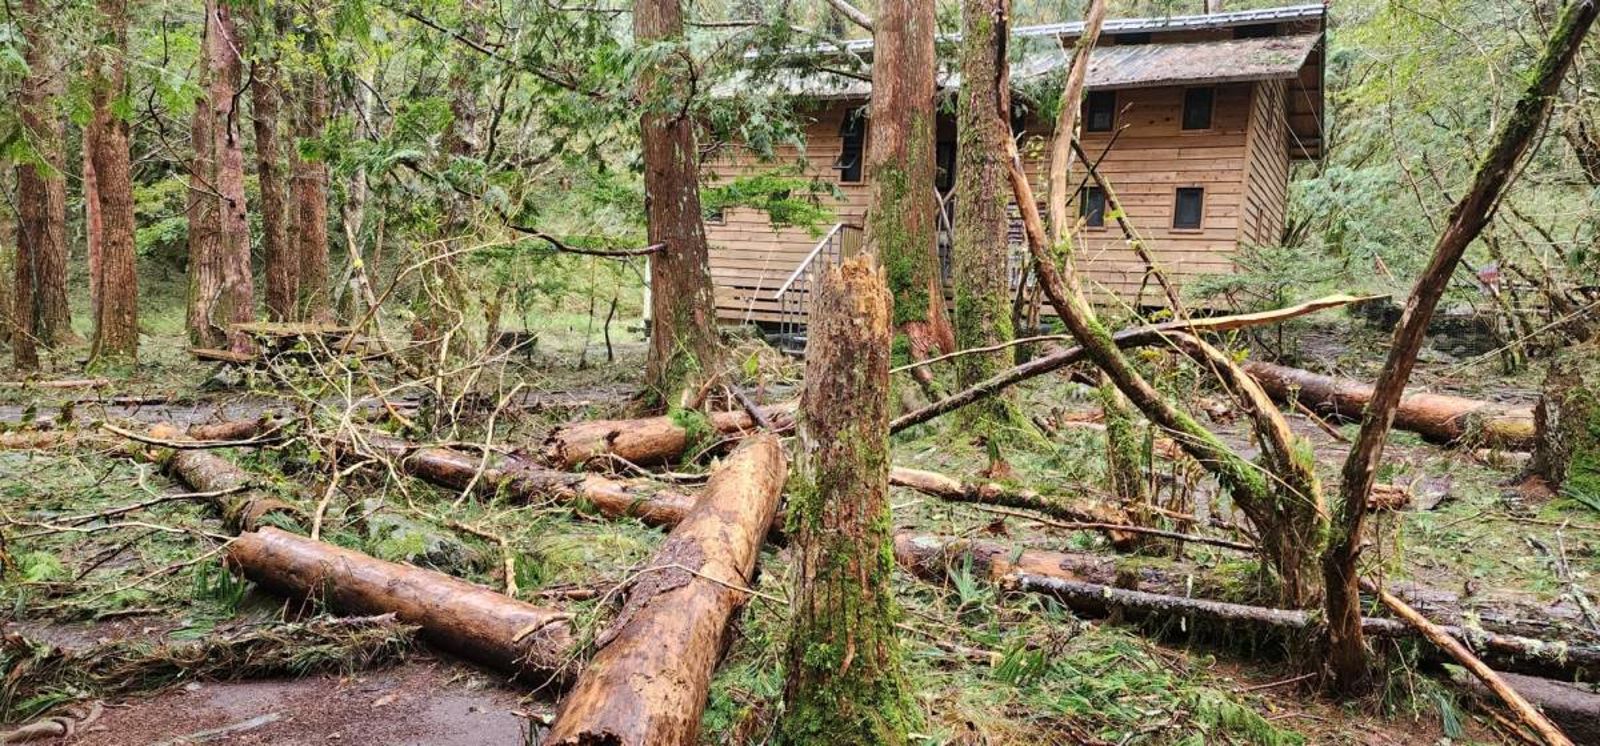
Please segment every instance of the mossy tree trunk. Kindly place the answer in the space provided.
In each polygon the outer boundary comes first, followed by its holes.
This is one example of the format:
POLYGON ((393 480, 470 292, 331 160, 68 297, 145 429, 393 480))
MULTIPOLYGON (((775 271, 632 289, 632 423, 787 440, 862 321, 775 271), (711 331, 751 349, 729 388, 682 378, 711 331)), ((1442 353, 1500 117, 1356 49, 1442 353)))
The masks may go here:
MULTIPOLYGON (((896 347, 902 347, 912 359, 924 359, 936 351, 955 351, 955 338, 945 308, 937 245, 938 206, 935 153, 936 124, 935 113, 935 3, 924 0, 886 0, 881 3, 875 24, 869 136, 864 167, 871 190, 863 241, 867 252, 875 254, 886 269, 892 297, 896 347)), ((921 367, 916 374, 926 387, 932 381, 929 369, 921 367)))
MULTIPOLYGON (((328 211, 327 204, 328 168, 320 153, 301 154, 296 160, 293 189, 296 201, 299 278, 297 284, 297 318, 318 322, 333 320, 329 284, 328 211)), ((326 77, 320 70, 302 75, 297 86, 301 107, 297 130, 298 139, 317 142, 323 135, 330 109, 326 77)))
POLYGON ((1343 466, 1338 515, 1332 538, 1322 557, 1327 627, 1325 668, 1330 687, 1350 694, 1368 689, 1371 680, 1361 623, 1359 563, 1368 500, 1388 435, 1434 311, 1464 253, 1491 220, 1505 188, 1548 115, 1552 100, 1596 16, 1596 0, 1579 0, 1568 5, 1557 23, 1525 90, 1510 116, 1502 123, 1476 171, 1471 189, 1459 200, 1407 302, 1364 415, 1360 431, 1343 466))
POLYGON ((93 155, 103 232, 100 287, 102 296, 97 313, 91 359, 94 366, 128 366, 136 364, 138 343, 135 220, 132 190, 128 123, 115 110, 116 102, 127 94, 128 22, 127 0, 98 0, 100 18, 99 41, 88 58, 94 150, 93 155))
MULTIPOLYGON (((1010 0, 969 0, 963 5, 962 80, 958 109, 958 157, 953 255, 955 290, 955 330, 957 346, 965 350, 1010 342, 1015 337, 1010 310, 1008 211, 1010 195, 1006 178, 1005 141, 1009 136, 1009 82, 1007 52, 1010 0)), ((1009 393, 1001 393, 963 410, 964 426, 990 442, 992 450, 1007 429, 1027 427, 1009 393)), ((990 353, 965 355, 955 360, 957 383, 963 388, 976 384, 1011 366, 1009 352, 1001 350, 990 353)))
POLYGON ((234 352, 249 353, 253 347, 248 335, 232 329, 232 325, 251 322, 254 317, 254 282, 251 263, 251 241, 246 199, 242 130, 242 51, 244 46, 229 3, 222 0, 207 0, 206 5, 205 55, 210 79, 208 102, 211 116, 212 155, 216 175, 214 185, 219 230, 217 247, 222 280, 215 321, 223 326, 228 345, 234 352))
POLYGON ((250 87, 255 143, 255 157, 260 196, 266 311, 270 321, 283 322, 293 319, 299 269, 288 223, 289 197, 287 191, 284 155, 285 141, 280 137, 279 122, 282 112, 282 77, 273 38, 288 32, 282 9, 275 9, 257 14, 253 19, 254 55, 250 87))
POLYGON ((37 345, 55 346, 71 338, 66 295, 65 144, 65 120, 55 106, 65 90, 64 73, 56 59, 43 1, 28 0, 20 6, 27 46, 24 57, 29 71, 21 85, 18 112, 24 136, 31 149, 29 157, 18 161, 16 172, 19 237, 16 258, 12 342, 15 365, 21 370, 38 367, 37 345))
MULTIPOLYGON (((649 243, 663 246, 650 260, 651 333, 644 384, 658 406, 673 407, 688 405, 701 383, 716 373, 721 357, 721 345, 716 326, 714 289, 709 269, 709 255, 698 188, 699 164, 694 122, 681 99, 692 86, 683 56, 666 54, 640 76, 638 95, 642 107, 641 128, 649 243)), ((634 7, 634 33, 637 44, 682 43, 683 15, 679 0, 640 0, 634 7)))
POLYGON ((220 223, 215 187, 216 177, 212 112, 204 97, 199 97, 191 117, 191 136, 192 154, 189 164, 189 185, 186 208, 187 225, 188 277, 186 324, 191 343, 199 347, 220 348, 226 344, 225 327, 217 324, 214 316, 222 291, 221 253, 219 249, 220 223))
POLYGON ((1151 498, 1148 477, 1151 461, 1138 428, 1138 419, 1127 399, 1109 378, 1102 376, 1099 393, 1106 430, 1107 481, 1112 494, 1126 511, 1141 525, 1148 525, 1149 512, 1145 509, 1151 498))
POLYGON ((1544 383, 1542 398, 1534 410, 1538 435, 1530 471, 1546 480, 1554 490, 1600 509, 1600 361, 1600 344, 1592 342, 1563 352, 1551 361, 1544 383))
POLYGON ((778 728, 781 744, 904 744, 915 714, 902 669, 896 627, 896 610, 890 585, 894 562, 888 488, 888 390, 890 361, 891 313, 884 275, 873 258, 863 255, 827 271, 811 312, 797 466, 789 486, 788 523, 795 558, 784 714, 778 728))

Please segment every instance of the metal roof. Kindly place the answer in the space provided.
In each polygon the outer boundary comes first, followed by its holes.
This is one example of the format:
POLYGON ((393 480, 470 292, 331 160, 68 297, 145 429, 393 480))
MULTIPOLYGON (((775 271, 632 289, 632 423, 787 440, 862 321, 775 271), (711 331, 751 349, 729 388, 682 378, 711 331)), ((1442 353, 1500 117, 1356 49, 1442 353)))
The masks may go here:
MULTIPOLYGON (((1103 22, 1101 34, 1106 35, 1171 31, 1217 29, 1265 23, 1324 20, 1327 8, 1321 3, 1315 3, 1266 9, 1230 11, 1218 13, 1161 17, 1108 19, 1103 22)), ((1044 37, 1053 36, 1069 38, 1081 35, 1086 25, 1083 21, 1014 27, 1011 31, 1012 38, 1044 37)), ((874 46, 871 37, 834 44, 822 45, 805 51, 819 53, 842 50, 857 53, 870 52, 874 46)), ((941 41, 960 42, 960 32, 941 35, 941 41)))

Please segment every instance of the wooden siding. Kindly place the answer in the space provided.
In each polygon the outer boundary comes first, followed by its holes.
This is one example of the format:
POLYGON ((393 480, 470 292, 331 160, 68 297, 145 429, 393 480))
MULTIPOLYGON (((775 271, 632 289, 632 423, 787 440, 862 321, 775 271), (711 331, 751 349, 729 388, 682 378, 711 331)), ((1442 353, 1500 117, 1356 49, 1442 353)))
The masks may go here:
POLYGON ((1249 135, 1249 170, 1246 176, 1245 222, 1240 237, 1241 243, 1263 246, 1280 243, 1284 227, 1290 163, 1289 157, 1290 139, 1285 98, 1287 86, 1281 81, 1267 81, 1256 84, 1249 135))
MULTIPOLYGON (((1118 128, 1123 130, 1100 167, 1161 267, 1179 284, 1198 275, 1231 271, 1233 250, 1263 231, 1281 231, 1284 189, 1288 160, 1283 124, 1284 84, 1277 81, 1274 93, 1257 93, 1257 83, 1216 85, 1212 128, 1201 131, 1181 130, 1183 87, 1117 90, 1118 128), (1172 229, 1176 192, 1181 187, 1204 188, 1203 225, 1195 230, 1172 229), (1277 134, 1256 131, 1257 127, 1276 122, 1277 134), (1256 111, 1279 106, 1275 118, 1256 111)), ((735 207, 707 225, 720 318, 727 322, 780 321, 780 305, 771 297, 822 236, 801 228, 773 229, 763 212, 735 207)), ((724 147, 707 165, 707 179, 714 182, 800 164, 804 176, 836 183, 842 197, 824 199, 842 223, 861 224, 870 191, 866 183, 839 183, 835 164, 841 152, 840 126, 845 115, 862 102, 831 102, 811 112, 804 152, 790 146, 779 151, 775 161, 762 162, 736 144, 724 147)), ((1084 229, 1078 242, 1079 263, 1093 299, 1158 305, 1164 301, 1154 283, 1145 283, 1145 266, 1126 245, 1113 219, 1103 228, 1084 229)), ((1051 123, 1030 120, 1021 142, 1025 166, 1039 198, 1044 198, 1051 123)), ((1110 133, 1085 133, 1082 145, 1091 158, 1098 158, 1110 139, 1110 133)), ((1075 170, 1074 183, 1084 174, 1081 164, 1075 170)))

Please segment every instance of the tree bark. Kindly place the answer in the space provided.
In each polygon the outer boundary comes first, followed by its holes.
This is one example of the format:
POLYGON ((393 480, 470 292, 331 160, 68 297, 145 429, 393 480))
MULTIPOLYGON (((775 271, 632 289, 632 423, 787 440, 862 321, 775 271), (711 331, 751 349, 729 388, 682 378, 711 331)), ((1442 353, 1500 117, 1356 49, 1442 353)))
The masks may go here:
POLYGON ((1514 111, 1501 125, 1474 176, 1473 184, 1457 204, 1407 302, 1355 442, 1343 466, 1337 521, 1322 559, 1327 630, 1326 673, 1334 690, 1349 693, 1365 690, 1371 681, 1360 615, 1358 563, 1370 493, 1387 438, 1435 308, 1464 253, 1492 218, 1507 183, 1549 114, 1551 96, 1558 89, 1596 16, 1597 0, 1577 0, 1566 6, 1514 111))
POLYGON ((102 293, 100 285, 103 269, 103 223, 101 215, 98 179, 94 171, 93 156, 95 150, 93 126, 83 127, 81 149, 84 213, 84 226, 91 301, 91 319, 97 319, 100 313, 102 293))
POLYGON ((565 699, 544 744, 614 744, 618 746, 689 746, 699 742, 700 725, 713 671, 720 656, 726 625, 751 594, 747 590, 764 540, 776 512, 787 473, 786 460, 777 436, 767 433, 749 438, 726 460, 717 467, 696 507, 675 527, 628 588, 621 614, 597 640, 597 651, 565 699))
POLYGON ((241 132, 242 114, 238 106, 243 97, 241 82, 243 40, 238 32, 229 3, 217 0, 206 0, 205 56, 210 75, 209 106, 211 115, 212 157, 216 175, 214 185, 219 228, 217 248, 222 280, 215 322, 222 325, 229 349, 241 353, 252 352, 249 335, 232 329, 234 324, 248 323, 254 319, 254 287, 251 266, 251 245, 245 191, 245 174, 241 132))
MULTIPOLYGON (((317 322, 332 322, 329 269, 327 197, 328 167, 319 153, 308 157, 302 154, 296 161, 293 189, 296 203, 298 244, 297 318, 317 322)), ((297 91, 302 98, 297 133, 300 140, 320 140, 330 111, 326 78, 319 73, 302 75, 297 91)))
MULTIPOLYGON (((543 461, 558 468, 572 470, 593 462, 604 466, 618 459, 641 466, 657 465, 683 458, 690 449, 712 446, 717 439, 740 436, 758 429, 758 423, 743 409, 705 415, 695 412, 682 412, 672 415, 630 420, 594 420, 569 423, 553 430, 544 443, 543 461)), ((795 401, 762 408, 763 415, 783 427, 790 422, 796 407, 795 401)))
MULTIPOLYGON (((787 521, 794 550, 792 609, 783 717, 777 741, 789 744, 905 744, 915 714, 901 664, 892 587, 892 524, 888 494, 888 400, 891 329, 890 299, 883 274, 872 256, 862 256, 826 271, 811 313, 800 430, 801 458, 790 483, 787 521)), ((894 22, 892 14, 880 16, 880 30, 894 22)))
POLYGON ((1551 488, 1588 503, 1600 506, 1600 392, 1600 343, 1592 342, 1558 353, 1550 362, 1544 382, 1542 396, 1534 411, 1537 435, 1530 472, 1546 480, 1551 488))
MULTIPOLYGON (((253 486, 255 481, 247 472, 225 459, 206 450, 178 449, 159 449, 155 455, 156 462, 196 491, 214 493, 210 500, 222 515, 225 524, 235 531, 252 531, 259 527, 266 516, 277 513, 296 521, 305 517, 303 511, 253 486)), ((156 426, 148 432, 152 438, 177 441, 196 438, 193 433, 187 436, 171 426, 156 426)))
POLYGON ((1068 238, 1073 222, 1069 215, 1068 206, 1071 201, 1069 178, 1074 154, 1073 141, 1078 135, 1078 118, 1081 111, 1091 53, 1098 43, 1108 4, 1105 0, 1091 0, 1085 12, 1084 30, 1077 40, 1071 64, 1069 68, 1051 146, 1052 150, 1048 174, 1049 222, 1053 242, 1059 247, 1068 238))
MULTIPOLYGON (((676 104, 691 85, 690 74, 677 55, 663 55, 659 64, 640 73, 637 95, 644 110, 640 119, 649 243, 664 247, 650 258, 651 339, 645 373, 645 385, 654 404, 665 408, 689 406, 701 383, 717 375, 721 360, 721 342, 716 326, 715 292, 709 269, 709 254, 699 196, 699 163, 694 119, 676 104)), ((642 0, 634 5, 633 22, 634 38, 639 45, 683 42, 683 18, 679 0, 642 0)))
MULTIPOLYGON (((937 351, 954 352, 955 336, 946 313, 937 244, 938 198, 936 187, 935 50, 935 4, 921 0, 884 0, 880 5, 874 31, 872 90, 865 173, 871 188, 863 240, 864 251, 876 256, 887 270, 894 325, 912 359, 925 359, 937 351)), ((932 381, 925 369, 918 372, 925 384, 932 381)))
POLYGON ((135 221, 132 191, 128 123, 113 110, 116 101, 127 93, 128 22, 127 0, 98 0, 103 34, 111 43, 96 46, 89 56, 94 161, 104 233, 100 287, 102 294, 91 355, 92 364, 119 367, 137 364, 138 338, 135 221))
MULTIPOLYGON (((953 253, 956 346, 961 349, 990 347, 1011 341, 1015 337, 1010 310, 1009 223, 1004 140, 1010 138, 1008 38, 1011 0, 970 0, 963 5, 964 33, 961 56, 962 85, 958 105, 958 138, 953 253)), ((998 454, 996 440, 1011 428, 1026 427, 1026 421, 1017 415, 1014 399, 1003 394, 986 399, 983 406, 967 409, 965 427, 991 442, 991 453, 998 454)), ((962 387, 973 385, 1008 367, 1011 356, 1002 348, 987 353, 966 355, 956 359, 956 381, 962 387)))
POLYGON ((1092 500, 1046 496, 1031 490, 1015 488, 994 482, 964 482, 939 473, 893 466, 889 474, 890 485, 912 489, 947 501, 1000 506, 1029 510, 1062 520, 1105 525, 1101 530, 1117 549, 1129 550, 1138 542, 1138 535, 1118 530, 1116 525, 1133 525, 1126 509, 1092 500))
POLYGON ((18 199, 26 248, 18 252, 27 258, 32 284, 29 324, 37 342, 53 348, 70 343, 73 339, 66 288, 68 249, 66 215, 65 119, 57 108, 66 90, 65 72, 56 55, 48 24, 42 16, 47 9, 41 0, 26 0, 20 9, 23 17, 34 21, 22 23, 27 46, 24 58, 30 71, 23 83, 19 111, 23 131, 33 150, 33 158, 18 164, 18 199))
MULTIPOLYGON (((1407 392, 1395 410, 1392 427, 1416 433, 1432 441, 1443 443, 1481 443, 1488 446, 1518 450, 1530 450, 1536 441, 1534 413, 1526 408, 1515 408, 1480 400, 1419 392, 1407 392)), ((1241 365, 1273 398, 1282 401, 1297 401, 1320 414, 1345 419, 1359 418, 1373 398, 1373 386, 1356 381, 1317 374, 1299 369, 1258 361, 1247 361, 1241 365)))
MULTIPOLYGON (((217 311, 223 291, 220 217, 218 213, 214 126, 214 114, 205 97, 196 98, 194 111, 191 117, 191 141, 193 153, 190 163, 187 205, 188 290, 186 312, 186 322, 191 345, 204 348, 223 348, 227 344, 226 327, 217 323, 217 311)), ((208 78, 212 73, 208 68, 202 75, 208 78)))
POLYGON ((284 144, 278 136, 282 106, 282 80, 279 62, 272 48, 271 37, 288 32, 281 16, 275 14, 270 18, 256 17, 257 50, 250 83, 262 230, 262 240, 265 263, 265 300, 268 319, 275 322, 289 321, 295 317, 298 271, 297 252, 288 227, 288 202, 283 154, 284 144))
POLYGON ((499 593, 438 572, 372 558, 363 554, 268 527, 242 535, 227 547, 227 562, 256 583, 285 595, 319 601, 348 614, 394 614, 400 621, 420 627, 424 638, 443 649, 516 676, 523 684, 540 685, 567 677, 575 664, 575 637, 568 614, 527 604, 499 593))

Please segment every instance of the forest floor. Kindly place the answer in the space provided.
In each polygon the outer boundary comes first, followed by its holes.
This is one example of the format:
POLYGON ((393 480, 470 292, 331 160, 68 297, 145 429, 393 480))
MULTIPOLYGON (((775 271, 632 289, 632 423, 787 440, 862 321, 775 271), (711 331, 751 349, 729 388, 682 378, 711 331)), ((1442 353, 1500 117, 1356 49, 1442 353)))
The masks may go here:
MULTIPOLYGON (((908 673, 927 719, 918 729, 918 744, 1136 743, 1387 744, 1512 742, 1470 694, 1410 665, 1402 648, 1379 694, 1337 705, 1307 687, 1308 656, 1222 630, 1145 629, 1080 620, 1050 599, 1000 590, 958 573, 942 587, 897 575, 908 673)), ((178 497, 86 531, 48 530, 68 518, 187 490, 103 439, 68 449, 0 452, 6 571, 0 590, 5 632, 73 649, 121 643, 126 656, 232 629, 267 627, 293 615, 281 600, 230 579, 216 560, 222 523, 202 502, 178 497)), ((70 742, 85 744, 192 742, 385 744, 518 743, 534 737, 554 698, 421 649, 362 667, 360 651, 333 649, 295 677, 233 682, 208 671, 149 682, 142 693, 108 697, 104 714, 70 742)), ((1413 487, 1415 506, 1377 518, 1368 562, 1375 572, 1465 594, 1514 594, 1557 608, 1600 595, 1600 513, 1591 507, 1513 488, 1521 457, 1437 446, 1397 432, 1379 479, 1413 487)), ((604 596, 648 557, 665 532, 633 521, 609 521, 563 506, 458 499, 459 495, 376 469, 348 474, 333 493, 322 538, 381 558, 433 567, 498 589, 505 586, 499 547, 479 534, 502 536, 513 550, 520 598, 536 602, 575 588, 604 596)), ((230 420, 277 408, 324 420, 365 393, 308 375, 293 390, 257 377, 238 380, 194 362, 163 333, 152 337, 139 375, 100 392, 0 390, 0 421, 11 427, 230 420)), ((468 413, 441 440, 483 440, 534 450, 553 424, 624 413, 644 354, 636 321, 613 325, 613 362, 581 317, 544 316, 538 347, 484 376, 493 399, 523 393, 491 419, 468 413)), ((743 743, 766 734, 780 690, 787 570, 783 552, 769 548, 726 658, 717 673, 704 723, 704 743, 743 743)), ((895 525, 928 533, 986 537, 1018 547, 1111 551, 1102 538, 896 490, 895 525)), ((1022 438, 1007 453, 1019 481, 1046 494, 1099 494, 1104 443, 1094 430, 1063 428, 1044 438, 1022 438)), ((1371 380, 1384 338, 1349 319, 1334 317, 1291 328, 1286 362, 1371 380)), ((264 449, 223 451, 285 500, 307 507, 326 494, 329 469, 306 443, 293 441, 264 449)), ((1471 364, 1431 352, 1415 382, 1430 389, 1527 404, 1537 395, 1536 374, 1502 375, 1493 360, 1471 364)), ((974 479, 986 464, 986 452, 938 420, 895 437, 894 463, 974 479)), ((792 395, 800 365, 746 340, 733 357, 748 390, 773 402, 792 395)), ((1094 407, 1093 391, 1055 375, 1019 388, 1022 411, 1044 418, 1094 407)), ((1163 503, 1228 516, 1230 508, 1187 469, 1160 463, 1163 503)), ((0 721, 17 722, 66 702, 101 698, 94 687, 71 681, 16 700, 0 689, 0 721)), ((1183 559, 1239 581, 1228 593, 1244 600, 1255 596, 1248 557, 1189 544, 1183 559)), ((1252 448, 1241 424, 1175 367, 1162 385, 1192 393, 1238 449, 1252 448)), ((1295 430, 1311 438, 1331 497, 1345 446, 1299 415, 1289 416, 1295 430)), ((610 612, 597 601, 556 600, 589 632, 610 612)), ((1131 564, 1166 564, 1170 557, 1124 557, 1131 564)), ((12 652, 0 652, 0 672, 17 663, 12 652)), ((704 471, 703 463, 683 463, 677 471, 704 471)))

